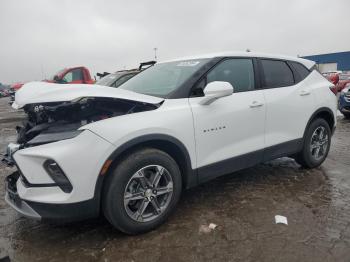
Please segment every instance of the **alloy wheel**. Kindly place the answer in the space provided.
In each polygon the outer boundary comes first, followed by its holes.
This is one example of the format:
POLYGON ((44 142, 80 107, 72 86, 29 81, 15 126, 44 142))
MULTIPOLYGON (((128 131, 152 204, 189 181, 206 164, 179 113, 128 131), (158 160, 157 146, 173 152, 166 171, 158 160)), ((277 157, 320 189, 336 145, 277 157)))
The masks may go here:
POLYGON ((173 180, 168 170, 159 165, 149 165, 138 170, 129 180, 124 192, 124 208, 129 217, 135 221, 140 222, 148 222, 153 220, 160 216, 166 209, 170 203, 173 193, 173 180))
POLYGON ((317 161, 318 161, 323 158, 326 154, 328 147, 328 135, 326 130, 324 126, 320 126, 316 128, 311 137, 310 150, 312 157, 317 161))

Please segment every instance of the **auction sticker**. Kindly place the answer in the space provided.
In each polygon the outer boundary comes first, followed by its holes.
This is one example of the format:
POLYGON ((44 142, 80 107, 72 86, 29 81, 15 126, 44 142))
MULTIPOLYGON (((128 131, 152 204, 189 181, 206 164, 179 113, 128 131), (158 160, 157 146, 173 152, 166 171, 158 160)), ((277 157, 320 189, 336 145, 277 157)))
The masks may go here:
POLYGON ((195 66, 199 64, 201 62, 199 61, 183 61, 178 64, 176 65, 179 66, 195 66))

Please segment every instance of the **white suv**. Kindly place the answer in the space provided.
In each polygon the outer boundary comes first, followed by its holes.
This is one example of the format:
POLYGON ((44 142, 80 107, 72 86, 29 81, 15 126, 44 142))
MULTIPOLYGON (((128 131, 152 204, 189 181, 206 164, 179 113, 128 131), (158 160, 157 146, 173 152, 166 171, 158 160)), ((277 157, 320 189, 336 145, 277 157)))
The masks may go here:
POLYGON ((331 136, 336 125, 336 98, 329 88, 333 86, 314 68, 314 62, 298 58, 252 53, 248 52, 205 55, 159 63, 139 74, 118 88, 83 85, 60 85, 45 83, 29 83, 17 92, 14 107, 23 108, 28 115, 28 120, 18 130, 18 143, 8 145, 6 161, 17 166, 18 171, 7 178, 7 202, 20 213, 33 218, 71 220, 97 216, 102 212, 115 227, 129 235, 148 231, 163 223, 174 209, 184 188, 188 188, 213 178, 283 156, 291 156, 304 167, 311 168, 318 166, 326 159, 330 146, 331 136))

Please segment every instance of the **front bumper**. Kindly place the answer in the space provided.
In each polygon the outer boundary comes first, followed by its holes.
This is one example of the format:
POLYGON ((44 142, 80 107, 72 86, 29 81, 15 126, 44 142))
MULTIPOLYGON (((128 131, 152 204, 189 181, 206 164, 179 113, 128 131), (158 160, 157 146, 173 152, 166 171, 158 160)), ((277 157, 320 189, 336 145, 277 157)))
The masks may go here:
POLYGON ((99 216, 99 198, 94 198, 90 200, 76 203, 64 204, 52 204, 29 201, 21 199, 17 191, 17 182, 21 183, 21 177, 18 171, 17 171, 5 178, 5 190, 6 188, 5 201, 19 213, 26 217, 38 220, 51 221, 68 222, 91 218, 99 216))
POLYGON ((17 150, 12 156, 22 178, 17 181, 17 190, 20 198, 28 202, 64 205, 87 201, 93 198, 95 194, 97 181, 102 167, 104 163, 114 149, 114 146, 100 137, 89 131, 85 131, 74 138, 37 146, 17 150), (64 192, 48 173, 44 166, 46 159, 54 160, 62 170, 72 186, 72 192, 64 192))
POLYGON ((6 177, 5 182, 5 201, 13 208, 18 212, 23 215, 34 219, 41 219, 41 216, 24 201, 19 197, 16 184, 20 176, 18 172, 16 172, 6 177))
POLYGON ((348 113, 349 115, 350 111, 350 97, 348 94, 347 96, 342 94, 341 94, 339 98, 339 110, 343 113, 348 113))

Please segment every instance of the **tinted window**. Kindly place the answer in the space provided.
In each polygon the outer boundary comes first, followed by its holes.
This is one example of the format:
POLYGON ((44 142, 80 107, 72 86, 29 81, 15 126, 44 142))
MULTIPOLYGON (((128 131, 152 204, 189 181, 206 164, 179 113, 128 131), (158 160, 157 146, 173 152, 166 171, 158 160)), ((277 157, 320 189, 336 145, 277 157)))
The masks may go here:
POLYGON ((127 81, 135 75, 136 74, 129 74, 125 75, 119 78, 118 80, 114 82, 113 87, 118 87, 127 81))
POLYGON ((251 59, 240 59, 231 59, 225 60, 218 65, 211 71, 207 74, 207 83, 215 81, 225 81, 230 83, 234 88, 234 92, 241 92, 245 91, 254 90, 255 84, 253 63, 251 59))
POLYGON ((261 60, 262 65, 264 74, 264 87, 270 88, 277 87, 289 86, 294 84, 294 81, 293 74, 287 63, 283 61, 273 60, 261 60))
POLYGON ((309 75, 310 71, 304 66, 299 63, 294 62, 290 62, 290 63, 294 69, 297 73, 299 77, 299 79, 297 80, 301 81, 307 77, 309 75))

